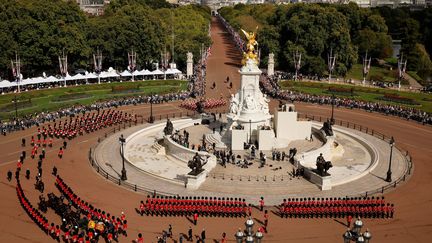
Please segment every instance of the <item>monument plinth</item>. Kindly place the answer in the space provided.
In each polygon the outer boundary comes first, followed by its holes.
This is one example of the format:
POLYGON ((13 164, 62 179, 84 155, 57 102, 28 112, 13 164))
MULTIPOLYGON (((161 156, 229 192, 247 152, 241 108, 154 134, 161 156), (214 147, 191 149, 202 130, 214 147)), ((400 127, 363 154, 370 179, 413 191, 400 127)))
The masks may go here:
POLYGON ((259 88, 259 82, 261 71, 254 60, 248 59, 243 67, 239 70, 241 77, 240 88, 236 94, 231 97, 229 114, 227 114, 228 121, 231 129, 243 130, 245 135, 240 139, 231 137, 232 146, 239 148, 233 144, 240 144, 242 149, 244 143, 254 143, 257 139, 257 130, 270 126, 270 121, 271 117, 268 106, 269 99, 263 94, 259 88))

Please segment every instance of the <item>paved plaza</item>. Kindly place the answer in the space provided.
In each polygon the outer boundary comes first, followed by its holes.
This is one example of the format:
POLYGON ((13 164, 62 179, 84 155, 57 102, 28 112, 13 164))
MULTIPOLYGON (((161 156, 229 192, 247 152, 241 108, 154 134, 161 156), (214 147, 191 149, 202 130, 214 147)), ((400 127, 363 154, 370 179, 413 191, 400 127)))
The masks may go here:
MULTIPOLYGON (((305 179, 292 176, 293 165, 286 161, 271 161, 271 154, 267 151, 268 163, 264 168, 259 168, 256 160, 250 168, 245 169, 229 163, 225 169, 221 164, 211 171, 203 185, 197 190, 193 190, 184 188, 183 178, 178 178, 179 175, 186 174, 190 171, 186 164, 170 156, 164 155, 157 155, 155 151, 148 150, 143 157, 132 156, 132 159, 137 159, 138 163, 126 163, 126 168, 128 172, 128 182, 132 184, 147 188, 151 191, 156 190, 160 193, 170 195, 212 196, 223 197, 244 197, 251 203, 255 202, 257 197, 265 196, 269 204, 277 205, 286 197, 339 197, 364 195, 366 191, 378 190, 388 184, 384 179, 388 168, 389 154, 390 147, 387 142, 355 130, 350 129, 349 132, 365 139, 378 150, 378 163, 374 169, 360 178, 346 183, 346 178, 362 173, 370 164, 371 159, 368 153, 362 147, 350 145, 352 138, 337 132, 338 139, 336 141, 343 143, 347 142, 344 156, 336 159, 330 173, 334 173, 334 183, 345 183, 323 192, 315 185, 305 179), (179 179, 177 180, 168 180, 163 178, 179 179)), ((118 137, 122 134, 126 137, 150 125, 146 124, 123 130, 103 140, 94 151, 95 159, 99 165, 106 171, 119 175, 122 167, 118 137)), ((393 150, 392 169, 394 178, 398 178, 404 175, 408 168, 403 155, 399 151, 393 150)), ((154 142, 155 137, 147 137, 142 143, 148 142, 147 150, 154 142)), ((310 141, 297 141, 297 146, 305 143, 310 145, 310 141)), ((201 126, 197 126, 196 130, 202 132, 207 131, 201 126)), ((140 146, 134 149, 143 150, 140 146)), ((162 120, 160 124, 166 124, 162 120)))
MULTIPOLYGON (((155 242, 158 235, 171 223, 176 241, 180 233, 187 233, 190 226, 195 235, 206 229, 208 242, 216 242, 220 240, 222 232, 226 232, 229 242, 234 242, 234 234, 237 228, 244 226, 245 218, 232 218, 200 217, 195 227, 187 217, 171 217, 141 216, 135 212, 140 201, 146 198, 147 194, 128 190, 100 176, 88 161, 88 150, 98 144, 97 140, 111 131, 112 127, 79 137, 70 142, 62 159, 58 159, 57 153, 62 141, 55 141, 52 148, 47 148, 47 161, 43 165, 44 172, 45 192, 59 193, 54 184, 55 178, 50 174, 54 164, 67 183, 81 198, 106 211, 118 215, 124 211, 128 221, 128 236, 120 238, 120 242, 132 242, 138 233, 142 233, 146 242, 155 242)), ((394 219, 363 219, 364 224, 373 234, 373 242, 390 242, 395 243, 410 242, 421 243, 430 241, 432 210, 431 206, 432 169, 430 161, 432 157, 432 127, 394 117, 353 109, 335 108, 335 119, 356 123, 395 138, 397 147, 409 151, 414 167, 412 174, 395 188, 385 191, 386 200, 395 204, 396 210, 394 219)), ((389 184, 384 181, 388 166, 389 145, 381 140, 350 129, 350 132, 362 136, 379 148, 380 163, 368 174, 361 179, 336 187, 331 191, 322 191, 304 179, 290 178, 288 173, 286 179, 273 181, 272 177, 255 179, 230 179, 229 174, 242 175, 256 175, 262 173, 284 173, 291 171, 288 162, 273 162, 273 167, 260 170, 256 168, 241 169, 229 164, 226 169, 218 165, 213 172, 215 176, 209 176, 198 192, 192 193, 183 186, 156 178, 126 163, 127 174, 129 182, 135 181, 148 189, 184 195, 206 195, 243 196, 253 203, 258 204, 259 197, 253 194, 257 191, 267 193, 266 204, 279 203, 282 197, 299 197, 310 195, 326 197, 332 195, 354 195, 389 184), (283 170, 271 171, 278 166, 283 166, 283 170), (217 175, 221 173, 227 173, 223 178, 217 175), (226 191, 220 192, 222 186, 226 191)), ((0 242, 26 242, 43 243, 53 241, 25 213, 17 198, 15 183, 8 182, 5 177, 7 171, 15 169, 18 156, 24 150, 29 150, 20 146, 23 137, 29 141, 31 136, 37 133, 37 127, 2 136, 0 140, 0 151, 2 155, 0 163, 0 190, 2 197, 0 204, 0 242)), ((342 242, 342 234, 346 229, 345 220, 324 218, 318 219, 281 218, 271 212, 268 229, 263 242, 280 243, 296 242, 301 243, 323 242, 327 243, 342 242)), ((212 89, 207 85, 207 96, 217 98, 222 94, 228 98, 230 91, 223 82, 228 75, 233 81, 233 91, 239 87, 238 63, 241 57, 230 40, 226 31, 213 18, 211 36, 213 41, 212 54, 208 60, 207 77, 208 83, 217 82, 216 88, 212 89)), ((125 129, 115 134, 111 134, 97 146, 103 152, 95 153, 99 162, 110 174, 120 176, 120 147, 118 140, 120 134, 128 136, 138 130, 145 128, 148 123, 125 129)), ((22 179, 23 189, 33 205, 37 204, 40 193, 34 190, 34 180, 36 165, 34 160, 27 160, 23 166, 32 170, 30 180, 22 179)), ((298 103, 295 108, 301 113, 329 118, 332 107, 322 105, 298 103)), ((159 104, 153 108, 157 117, 163 117, 174 112, 186 112, 178 106, 179 102, 159 104)), ((151 114, 149 105, 132 105, 118 109, 147 117, 151 114)), ((394 180, 406 170, 405 164, 400 162, 401 154, 395 150, 392 168, 394 180)), ((351 163, 352 169, 357 169, 355 153, 361 152, 351 148, 343 148, 353 155, 344 163, 351 163)), ((254 208, 252 214, 257 227, 262 225, 263 213, 254 208)), ((52 210, 48 210, 46 217, 52 221, 60 224, 61 220, 52 210)), ((334 160, 335 165, 343 161, 334 160)), ((382 196, 380 192, 374 196, 382 196)))

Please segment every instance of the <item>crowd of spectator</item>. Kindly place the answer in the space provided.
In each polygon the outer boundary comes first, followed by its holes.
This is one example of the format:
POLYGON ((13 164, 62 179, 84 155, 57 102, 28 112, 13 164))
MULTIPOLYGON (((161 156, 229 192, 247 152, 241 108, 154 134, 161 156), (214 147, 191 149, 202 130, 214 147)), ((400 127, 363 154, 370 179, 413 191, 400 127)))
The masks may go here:
POLYGON ((227 101, 223 98, 211 98, 201 99, 191 98, 183 101, 180 105, 180 107, 190 110, 196 111, 197 109, 197 104, 198 102, 202 102, 203 107, 202 108, 206 109, 210 109, 217 108, 223 106, 225 106, 227 101))
POLYGON ((210 47, 202 53, 202 57, 194 67, 192 76, 190 79, 189 85, 188 89, 191 97, 205 96, 206 78, 206 70, 208 58, 211 54, 211 47, 210 47))
POLYGON ((49 122, 66 117, 74 116, 83 113, 109 108, 117 108, 121 106, 130 105, 146 104, 152 102, 155 104, 163 103, 169 101, 184 100, 189 97, 189 92, 182 92, 180 93, 174 93, 162 95, 142 96, 108 100, 94 103, 90 105, 77 105, 51 112, 44 112, 32 114, 17 118, 13 118, 8 121, 0 122, 0 130, 3 135, 13 131, 21 130, 42 124, 45 122, 49 122))
POLYGON ((231 27, 231 26, 221 15, 217 15, 220 21, 231 36, 231 37, 235 44, 237 48, 240 52, 242 52, 244 51, 245 43, 244 41, 235 29, 231 27))
POLYGON ((325 104, 329 105, 333 102, 336 107, 343 107, 353 109, 360 109, 372 112, 379 112, 388 115, 392 115, 407 119, 408 120, 412 120, 426 124, 432 124, 432 118, 431 114, 421 110, 413 108, 396 105, 385 104, 383 103, 361 101, 347 98, 335 97, 334 100, 331 96, 308 94, 286 90, 282 90, 278 84, 278 77, 270 77, 263 75, 260 83, 262 91, 273 98, 283 100, 294 102, 302 102, 320 104, 325 104))

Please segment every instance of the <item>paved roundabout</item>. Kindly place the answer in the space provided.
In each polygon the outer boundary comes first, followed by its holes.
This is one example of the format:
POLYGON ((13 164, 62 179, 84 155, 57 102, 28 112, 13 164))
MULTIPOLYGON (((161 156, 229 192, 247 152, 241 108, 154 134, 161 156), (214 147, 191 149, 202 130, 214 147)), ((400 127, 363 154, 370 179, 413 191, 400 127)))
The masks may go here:
MULTIPOLYGON (((127 216, 129 224, 128 237, 121 237, 120 242, 130 242, 135 239, 138 232, 142 232, 147 242, 155 242, 157 235, 171 223, 176 237, 180 232, 186 233, 190 225, 196 234, 205 227, 209 240, 219 240, 222 232, 227 232, 230 241, 234 242, 233 234, 237 228, 243 226, 245 218, 200 218, 197 226, 193 226, 186 217, 148 217, 138 215, 135 211, 145 194, 141 192, 135 192, 114 184, 98 174, 88 161, 88 150, 97 143, 98 138, 104 138, 106 133, 111 133, 112 127, 79 137, 71 142, 61 160, 55 156, 62 141, 56 141, 52 149, 47 149, 47 162, 43 166, 46 192, 55 191, 54 178, 49 174, 54 164, 67 183, 79 195, 96 206, 119 215, 123 211, 127 216)), ((372 230, 374 242, 429 242, 429 235, 432 231, 432 213, 431 204, 432 168, 429 161, 432 156, 432 128, 394 117, 354 110, 338 108, 335 114, 336 119, 361 125, 395 138, 398 147, 409 152, 415 168, 410 179, 385 192, 386 199, 395 204, 396 210, 394 219, 365 219, 364 224, 372 230)), ((270 215, 269 231, 265 236, 265 242, 342 242, 342 234, 346 228, 343 221, 330 219, 282 219, 274 215, 270 215)), ((0 242, 47 242, 52 241, 29 218, 18 203, 14 183, 8 181, 2 176, 0 187, 2 198, 0 202, 0 242)), ((236 68, 229 63, 235 63, 238 57, 232 56, 232 45, 219 25, 213 23, 212 28, 212 36, 214 43, 212 54, 208 62, 207 79, 218 82, 217 89, 207 89, 207 96, 219 97, 222 92, 228 93, 222 82, 228 74, 234 80, 237 80, 236 68)), ((0 175, 6 175, 7 170, 14 170, 19 153, 27 148, 20 148, 21 137, 28 138, 37 131, 35 127, 27 130, 14 133, 1 138, 0 143, 1 162, 0 167, 0 175)), ((299 112, 316 116, 329 117, 331 107, 298 103, 296 107, 299 112)), ((23 188, 30 201, 36 204, 39 194, 33 189, 34 174, 30 180, 22 180, 23 188)), ((156 111, 161 116, 181 111, 176 103, 162 104, 156 111)), ((122 107, 121 109, 148 117, 150 108, 146 105, 122 107)), ((35 162, 30 160, 22 166, 34 171, 36 167, 35 162)), ((59 218, 52 211, 48 211, 47 216, 50 220, 60 222, 59 218)), ((262 221, 262 213, 254 209, 252 216, 262 221)), ((145 182, 146 188, 155 188, 152 181, 145 182)), ((133 170, 128 169, 128 176, 132 176, 133 170)), ((382 178, 386 175, 380 172, 377 176, 382 178)), ((234 83, 235 90, 238 84, 234 83)), ((123 130, 126 136, 127 130, 123 130)))
MULTIPOLYGON (((378 191, 390 184, 384 180, 388 167, 390 148, 387 141, 365 133, 365 127, 360 131, 339 126, 334 127, 336 134, 336 141, 339 145, 342 154, 333 161, 334 166, 331 170, 333 189, 322 191, 315 185, 309 181, 292 176, 293 165, 286 161, 271 161, 263 168, 258 168, 258 162, 246 169, 230 164, 225 168, 220 165, 212 168, 205 181, 198 189, 185 189, 187 182, 183 176, 190 171, 185 161, 173 154, 167 153, 160 153, 159 149, 155 148, 156 141, 163 141, 162 131, 166 121, 161 121, 155 125, 146 124, 121 130, 111 135, 99 143, 94 149, 92 154, 93 160, 102 169, 113 175, 119 175, 122 168, 122 161, 118 139, 122 133, 126 138, 125 155, 127 163, 126 169, 129 173, 128 183, 144 188, 149 192, 157 191, 164 195, 235 197, 246 198, 248 203, 255 203, 260 196, 264 196, 268 205, 279 205, 286 197, 330 197, 363 196, 368 192, 378 191)), ((409 164, 404 155, 398 150, 393 150, 392 166, 393 178, 401 178, 406 175, 408 176, 409 164)), ((194 136, 194 130, 203 130, 193 124, 199 123, 199 119, 184 118, 173 121, 175 129, 186 128, 194 136)), ((300 157, 307 152, 299 150, 300 157)), ((194 151, 183 148, 187 152, 194 153, 194 151)), ((196 137, 201 137, 202 133, 197 133, 196 137)), ((308 147, 308 152, 316 149, 308 147)), ((323 144, 317 144, 318 150, 323 144)), ((176 154, 180 154, 184 151, 176 151, 176 154)), ((299 144, 305 141, 297 141, 298 146, 299 144)), ((269 159, 272 156, 267 152, 269 159)), ((313 124, 319 127, 319 123, 313 124)))

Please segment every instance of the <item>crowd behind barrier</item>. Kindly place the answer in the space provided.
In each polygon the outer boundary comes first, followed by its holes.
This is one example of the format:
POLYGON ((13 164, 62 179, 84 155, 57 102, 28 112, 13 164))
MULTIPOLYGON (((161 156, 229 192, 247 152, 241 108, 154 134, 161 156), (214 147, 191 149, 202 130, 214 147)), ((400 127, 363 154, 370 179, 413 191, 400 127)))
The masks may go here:
POLYGON ((100 110, 100 109, 117 108, 121 106, 130 105, 147 104, 151 102, 157 104, 172 101, 188 99, 189 95, 189 92, 174 93, 162 95, 154 95, 130 97, 97 102, 90 105, 78 105, 52 112, 44 112, 32 114, 17 118, 13 118, 8 121, 0 122, 0 130, 3 135, 13 131, 21 130, 42 124, 45 122, 49 122, 66 117, 74 116, 82 113, 100 110))
POLYGON ((243 53, 245 45, 245 43, 244 41, 235 29, 219 14, 217 16, 225 28, 231 36, 238 50, 242 53, 243 53))
POLYGON ((190 96, 194 97, 203 96, 205 95, 206 79, 206 70, 208 58, 211 54, 211 47, 207 48, 209 49, 204 50, 204 51, 200 60, 194 65, 193 74, 191 78, 190 79, 188 90, 190 91, 190 96))
POLYGON ((187 99, 183 101, 180 105, 180 107, 190 110, 194 111, 197 110, 197 104, 198 102, 202 102, 204 110, 205 109, 212 109, 217 108, 223 106, 225 106, 227 101, 223 98, 215 99, 217 98, 207 98, 202 100, 200 99, 196 99, 190 98, 192 99, 187 99))
POLYGON ((139 211, 141 215, 152 215, 175 216, 188 216, 196 214, 203 216, 233 217, 244 217, 248 211, 248 206, 245 202, 245 199, 239 198, 227 198, 205 197, 186 197, 174 196, 166 197, 152 196, 154 197, 147 196, 146 202, 141 201, 139 211))
POLYGON ((371 218, 393 218, 394 212, 394 205, 385 202, 384 197, 363 197, 365 198, 357 197, 348 197, 344 198, 296 198, 284 199, 279 208, 279 213, 281 217, 300 218, 316 218, 320 217, 331 218, 342 218, 350 216, 352 217, 371 218))
POLYGON ((369 102, 337 97, 333 100, 332 96, 317 95, 307 94, 280 89, 277 77, 269 77, 264 74, 261 77, 260 84, 262 91, 273 98, 295 102, 301 102, 331 105, 333 101, 336 107, 343 107, 352 109, 355 108, 371 112, 377 112, 389 115, 397 116, 409 120, 413 120, 425 124, 432 124, 432 117, 430 113, 413 108, 373 102, 369 102))

